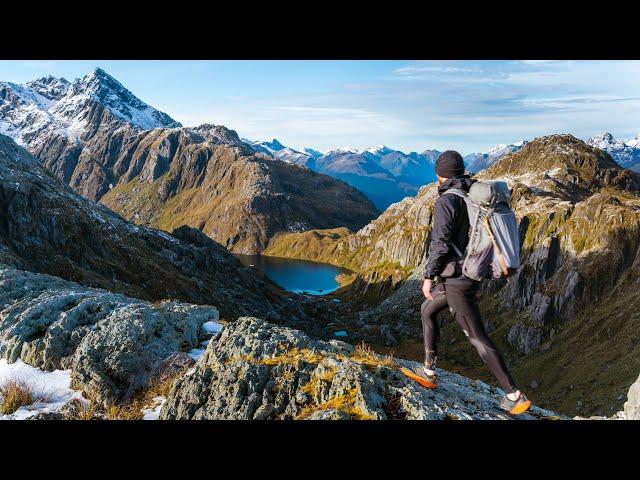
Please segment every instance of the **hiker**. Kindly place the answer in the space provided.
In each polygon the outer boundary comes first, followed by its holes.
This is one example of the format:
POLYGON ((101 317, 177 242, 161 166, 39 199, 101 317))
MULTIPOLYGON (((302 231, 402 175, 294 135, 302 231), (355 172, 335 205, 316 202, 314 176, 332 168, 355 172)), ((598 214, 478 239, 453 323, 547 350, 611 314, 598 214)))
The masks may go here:
MULTIPOLYGON (((466 196, 475 181, 465 174, 465 167, 461 155, 454 151, 446 151, 437 158, 435 169, 438 179, 438 189, 439 197, 436 201, 429 254, 422 291, 426 299, 421 308, 425 349, 425 363, 413 371, 416 381, 429 388, 435 388, 437 379, 435 369, 439 328, 436 315, 448 306, 452 311, 454 317, 506 394, 500 402, 500 407, 512 414, 519 414, 526 411, 531 403, 516 386, 499 351, 487 334, 483 324, 476 296, 481 282, 462 273, 463 258, 470 238, 470 226, 466 196), (437 276, 440 281, 434 289, 433 283, 437 276)), ((505 260, 500 256, 501 268, 505 260)), ((505 275, 509 274, 505 265, 505 275)))

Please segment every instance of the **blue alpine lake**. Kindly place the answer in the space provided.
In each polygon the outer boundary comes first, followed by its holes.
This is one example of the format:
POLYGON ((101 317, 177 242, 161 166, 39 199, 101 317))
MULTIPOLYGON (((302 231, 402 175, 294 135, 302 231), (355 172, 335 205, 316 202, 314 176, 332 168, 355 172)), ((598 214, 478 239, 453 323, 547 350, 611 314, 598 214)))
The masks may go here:
POLYGON ((340 285, 336 280, 336 276, 341 273, 351 273, 347 270, 328 264, 312 262, 303 260, 257 255, 245 255, 235 254, 243 265, 252 266, 262 272, 270 279, 285 290, 297 293, 306 293, 314 295, 325 295, 338 289, 340 285))

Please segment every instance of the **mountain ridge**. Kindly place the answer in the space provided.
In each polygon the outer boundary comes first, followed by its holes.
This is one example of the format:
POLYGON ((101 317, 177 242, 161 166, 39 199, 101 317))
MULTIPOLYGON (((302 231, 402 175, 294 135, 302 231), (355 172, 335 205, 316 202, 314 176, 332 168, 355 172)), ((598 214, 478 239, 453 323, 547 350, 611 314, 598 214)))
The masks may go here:
POLYGON ((286 164, 278 165, 262 154, 258 154, 239 138, 236 132, 221 125, 205 124, 195 127, 183 127, 165 114, 148 106, 102 69, 98 69, 71 83, 50 76, 30 82, 30 88, 4 82, 0 88, 0 128, 26 147, 51 171, 80 194, 92 200, 108 202, 109 206, 133 221, 171 230, 185 224, 203 230, 215 240, 240 253, 257 253, 266 247, 271 237, 280 231, 298 231, 303 228, 360 227, 378 214, 377 209, 358 191, 342 182, 286 164))

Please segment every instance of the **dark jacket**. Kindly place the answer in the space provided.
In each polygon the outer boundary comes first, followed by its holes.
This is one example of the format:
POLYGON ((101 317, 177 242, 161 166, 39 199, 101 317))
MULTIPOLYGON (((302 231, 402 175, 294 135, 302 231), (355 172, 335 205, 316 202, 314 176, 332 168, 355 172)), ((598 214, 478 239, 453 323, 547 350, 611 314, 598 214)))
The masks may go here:
POLYGON ((433 223, 430 238, 429 256, 425 273, 425 278, 432 278, 441 274, 446 265, 457 255, 451 244, 455 244, 460 252, 464 252, 469 240, 469 223, 466 204, 463 198, 453 194, 442 194, 450 188, 457 188, 468 192, 469 188, 476 180, 466 177, 449 179, 437 189, 440 195, 436 202, 433 223))

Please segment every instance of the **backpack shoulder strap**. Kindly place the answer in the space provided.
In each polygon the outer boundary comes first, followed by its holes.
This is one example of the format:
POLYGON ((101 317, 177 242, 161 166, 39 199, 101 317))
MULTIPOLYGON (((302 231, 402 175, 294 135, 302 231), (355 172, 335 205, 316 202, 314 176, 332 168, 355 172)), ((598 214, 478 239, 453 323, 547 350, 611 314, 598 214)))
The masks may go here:
POLYGON ((442 193, 444 194, 453 194, 463 198, 467 198, 468 196, 467 192, 461 189, 455 188, 451 188, 442 193))
MULTIPOLYGON (((470 202, 466 191, 456 188, 451 188, 442 193, 444 194, 450 194, 458 196, 462 198, 466 203, 470 202)), ((459 250, 460 249, 452 242, 450 243, 458 257, 464 258, 465 254, 459 250)))

